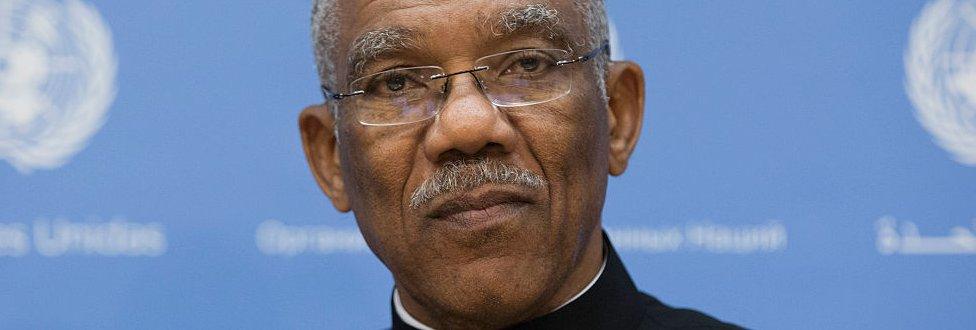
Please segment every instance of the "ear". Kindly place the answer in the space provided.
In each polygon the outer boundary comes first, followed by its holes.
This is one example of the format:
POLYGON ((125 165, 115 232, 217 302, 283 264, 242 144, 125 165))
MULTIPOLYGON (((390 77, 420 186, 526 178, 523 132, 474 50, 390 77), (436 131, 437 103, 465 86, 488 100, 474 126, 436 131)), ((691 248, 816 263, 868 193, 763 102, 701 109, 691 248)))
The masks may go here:
POLYGON ((299 125, 304 149, 309 166, 319 186, 331 200, 335 208, 341 212, 348 212, 350 208, 349 200, 344 187, 340 163, 340 157, 335 130, 335 119, 325 105, 316 105, 305 108, 301 113, 299 119, 299 125))
POLYGON ((610 63, 611 67, 606 81, 609 100, 609 130, 610 134, 609 145, 609 173, 614 176, 619 176, 625 171, 630 157, 635 149, 642 127, 644 108, 644 80, 643 71, 639 65, 630 61, 616 61, 610 63))

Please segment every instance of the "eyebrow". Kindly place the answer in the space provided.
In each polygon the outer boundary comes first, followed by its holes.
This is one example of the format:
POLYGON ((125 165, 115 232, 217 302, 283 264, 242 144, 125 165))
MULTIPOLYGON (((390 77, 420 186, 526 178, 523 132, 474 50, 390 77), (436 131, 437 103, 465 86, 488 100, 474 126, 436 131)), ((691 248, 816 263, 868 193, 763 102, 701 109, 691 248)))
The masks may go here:
POLYGON ((523 35, 534 35, 543 34, 544 38, 554 41, 556 44, 567 47, 571 47, 569 31, 563 23, 557 10, 545 3, 537 3, 523 6, 505 9, 491 16, 498 16, 493 20, 489 16, 486 20, 492 37, 505 39, 523 35))
POLYGON ((365 32, 356 38, 348 54, 349 72, 356 74, 361 74, 367 64, 376 59, 389 56, 395 53, 416 47, 416 42, 417 32, 409 28, 398 26, 392 27, 385 27, 365 32))

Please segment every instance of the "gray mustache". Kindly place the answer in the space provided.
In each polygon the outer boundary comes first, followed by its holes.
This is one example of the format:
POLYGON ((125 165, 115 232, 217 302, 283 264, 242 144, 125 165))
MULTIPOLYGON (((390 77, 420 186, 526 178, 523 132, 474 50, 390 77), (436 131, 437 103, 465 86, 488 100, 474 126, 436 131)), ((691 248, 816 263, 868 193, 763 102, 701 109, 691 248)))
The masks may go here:
POLYGON ((530 171, 516 166, 485 158, 478 159, 460 160, 448 162, 443 167, 439 168, 414 191, 411 197, 410 207, 415 209, 427 204, 436 197, 453 192, 468 190, 490 183, 519 185, 535 189, 541 188, 546 185, 546 179, 530 171))

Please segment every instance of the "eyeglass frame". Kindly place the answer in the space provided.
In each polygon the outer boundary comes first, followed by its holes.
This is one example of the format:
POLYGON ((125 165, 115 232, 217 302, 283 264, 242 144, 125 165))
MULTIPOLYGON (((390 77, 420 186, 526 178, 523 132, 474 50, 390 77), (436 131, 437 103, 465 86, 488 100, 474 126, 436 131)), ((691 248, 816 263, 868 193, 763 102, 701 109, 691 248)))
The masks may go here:
MULTIPOLYGON (((605 52, 607 56, 610 56, 610 46, 609 41, 604 41, 600 46, 588 52, 581 56, 572 59, 556 61, 555 65, 558 67, 574 63, 582 63, 588 61, 605 52)), ((353 91, 346 93, 334 93, 330 91, 328 87, 323 84, 319 86, 326 101, 340 101, 345 98, 365 94, 364 90, 353 91)), ((444 79, 457 75, 488 70, 491 67, 485 66, 479 66, 471 69, 448 73, 444 73, 432 75, 429 79, 433 80, 444 79)), ((501 53, 488 55, 486 57, 507 53, 502 51, 501 53)), ((534 49, 520 49, 529 51, 534 49)), ((364 77, 370 75, 364 75, 364 77)))

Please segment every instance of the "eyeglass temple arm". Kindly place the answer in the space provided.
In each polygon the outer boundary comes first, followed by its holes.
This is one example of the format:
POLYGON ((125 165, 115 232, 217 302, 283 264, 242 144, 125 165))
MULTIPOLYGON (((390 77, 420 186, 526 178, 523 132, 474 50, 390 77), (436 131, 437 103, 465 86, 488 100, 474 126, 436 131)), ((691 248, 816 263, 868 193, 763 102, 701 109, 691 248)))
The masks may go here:
POLYGON ((585 62, 591 59, 604 52, 608 55, 610 55, 610 49, 608 41, 604 41, 602 45, 579 57, 575 59, 558 61, 557 60, 556 65, 562 65, 574 63, 579 62, 585 62))
POLYGON ((321 85, 320 88, 322 93, 326 100, 340 100, 344 98, 357 95, 364 94, 365 92, 361 90, 352 92, 347 94, 338 93, 334 93, 328 89, 325 85, 321 85))

